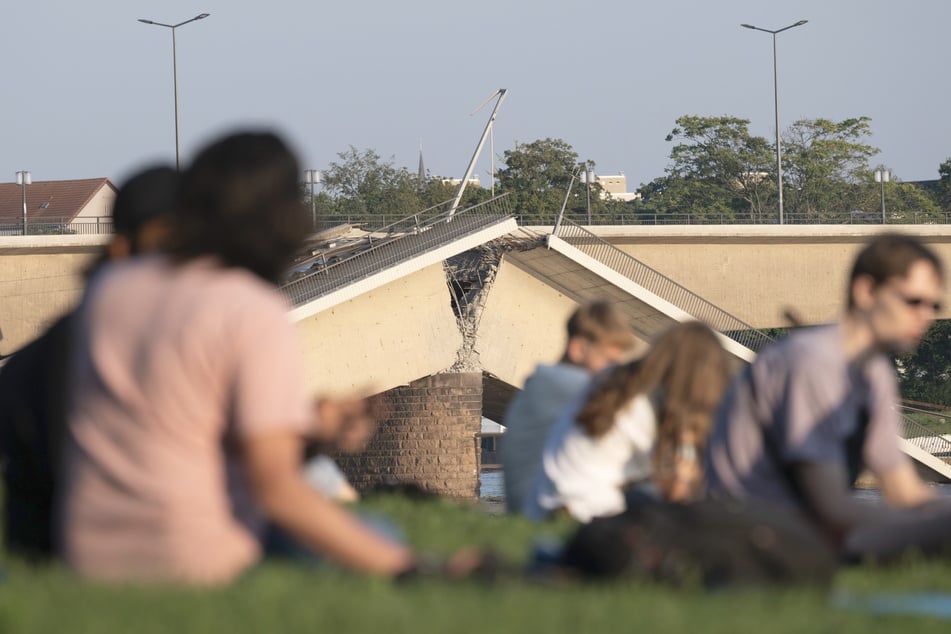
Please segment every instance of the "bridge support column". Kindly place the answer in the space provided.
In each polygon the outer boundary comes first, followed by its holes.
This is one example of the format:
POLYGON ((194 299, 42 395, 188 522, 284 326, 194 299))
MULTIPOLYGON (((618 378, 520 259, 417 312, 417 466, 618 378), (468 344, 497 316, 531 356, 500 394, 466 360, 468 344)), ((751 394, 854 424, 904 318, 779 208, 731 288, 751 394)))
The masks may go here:
POLYGON ((389 480, 415 483, 432 492, 453 497, 473 497, 478 496, 480 464, 480 438, 483 390, 482 372, 465 372, 433 375, 385 392, 390 410, 364 455, 339 458, 340 466, 358 490, 366 490, 389 480))

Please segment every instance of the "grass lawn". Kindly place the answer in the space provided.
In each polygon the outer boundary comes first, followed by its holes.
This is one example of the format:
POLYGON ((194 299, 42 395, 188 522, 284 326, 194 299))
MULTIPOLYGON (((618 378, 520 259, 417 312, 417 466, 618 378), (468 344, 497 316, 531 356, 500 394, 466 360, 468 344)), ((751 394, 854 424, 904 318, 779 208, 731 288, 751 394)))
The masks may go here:
MULTIPOLYGON (((831 592, 801 590, 755 590, 723 592, 672 589, 649 584, 621 583, 609 585, 545 584, 511 575, 490 584, 474 581, 448 583, 427 579, 401 584, 344 573, 329 568, 309 569, 275 562, 262 565, 228 588, 209 590, 157 586, 107 587, 80 581, 58 568, 35 570, 13 561, 4 561, 0 593, 0 634, 15 633, 201 632, 348 632, 484 634, 620 631, 645 632, 831 632, 837 634, 899 631, 948 632, 951 622, 930 617, 884 615, 842 606, 873 594, 924 592, 951 592, 951 564, 923 562, 885 570, 855 569, 840 573, 831 592)), ((525 562, 535 540, 544 535, 561 536, 572 529, 568 522, 542 528, 518 519, 488 514, 479 508, 444 500, 419 502, 389 496, 366 503, 367 508, 395 519, 415 546, 444 554, 466 545, 491 546, 516 568, 525 562)))
POLYGON ((951 434, 951 416, 943 414, 932 414, 920 412, 905 413, 911 420, 935 433, 943 435, 947 435, 951 434))

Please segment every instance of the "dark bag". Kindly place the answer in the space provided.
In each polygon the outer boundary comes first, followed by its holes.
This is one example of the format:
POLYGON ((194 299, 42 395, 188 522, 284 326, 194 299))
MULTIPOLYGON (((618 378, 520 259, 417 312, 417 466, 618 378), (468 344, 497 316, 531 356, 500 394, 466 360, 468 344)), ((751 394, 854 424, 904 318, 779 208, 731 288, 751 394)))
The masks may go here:
POLYGON ((615 579, 624 577, 683 585, 699 584, 709 587, 791 584, 828 585, 835 571, 838 561, 832 547, 800 515, 770 507, 709 500, 685 505, 668 503, 650 499, 640 499, 620 515, 596 519, 580 528, 567 543, 561 559, 562 567, 591 579, 615 579))

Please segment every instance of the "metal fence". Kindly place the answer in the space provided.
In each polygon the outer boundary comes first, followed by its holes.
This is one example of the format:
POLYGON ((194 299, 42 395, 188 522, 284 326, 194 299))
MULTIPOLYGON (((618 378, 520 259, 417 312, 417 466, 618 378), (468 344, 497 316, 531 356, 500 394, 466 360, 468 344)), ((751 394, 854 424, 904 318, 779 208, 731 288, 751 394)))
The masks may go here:
POLYGON ((949 417, 939 414, 901 405, 899 409, 902 415, 902 437, 908 440, 917 447, 946 462, 951 463, 951 440, 911 418, 909 413, 923 414, 928 415, 940 420, 945 420, 949 417))
MULTIPOLYGON (((41 220, 28 220, 26 235, 106 235, 114 232, 112 216, 101 216, 71 220, 65 217, 61 218, 45 218, 41 220)), ((24 234, 22 220, 13 222, 6 220, 0 223, 0 236, 20 236, 24 234)))
MULTIPOLYGON (((733 217, 721 214, 665 214, 623 213, 622 214, 592 215, 590 225, 776 225, 776 217, 756 219, 745 217, 733 217)), ((880 215, 855 212, 850 214, 784 214, 784 225, 871 225, 882 224, 880 215)), ((951 212, 911 212, 887 217, 887 224, 951 224, 951 212)), ((574 213, 571 219, 580 224, 589 224, 585 215, 574 213)), ((520 224, 539 224, 527 218, 524 223, 522 216, 517 216, 520 224)))
POLYGON ((422 212, 370 232, 366 238, 362 250, 334 264, 315 264, 309 272, 282 285, 281 289, 293 304, 297 306, 359 281, 411 258, 439 248, 455 240, 500 223, 511 217, 509 202, 504 194, 483 203, 457 212, 450 219, 442 208, 436 208, 427 215, 422 212))
MULTIPOLYGON (((775 217, 754 221, 749 218, 720 215, 676 214, 650 214, 626 213, 591 217, 591 225, 769 225, 776 224, 775 217)), ((47 218, 28 222, 27 235, 105 235, 115 232, 111 216, 102 216, 71 220, 67 218, 47 218)), ((321 230, 344 224, 369 227, 385 227, 391 223, 405 220, 395 214, 379 213, 360 214, 337 214, 319 217, 316 229, 321 230)), ((796 225, 881 224, 880 216, 863 213, 837 215, 784 214, 785 224, 796 225)), ((951 224, 951 213, 913 212, 888 218, 888 224, 951 224)), ((0 236, 23 236, 22 221, 0 221, 0 236)), ((538 224, 532 220, 515 216, 520 224, 538 224)), ((448 206, 448 201, 430 209, 444 211, 448 206)), ((584 216, 576 216, 575 221, 582 224, 588 224, 584 216)), ((428 210, 416 215, 425 215, 428 210)))
POLYGON ((574 247, 696 318, 705 322, 715 329, 756 353, 772 340, 769 336, 689 290, 620 249, 567 219, 563 219, 556 231, 555 235, 574 247))

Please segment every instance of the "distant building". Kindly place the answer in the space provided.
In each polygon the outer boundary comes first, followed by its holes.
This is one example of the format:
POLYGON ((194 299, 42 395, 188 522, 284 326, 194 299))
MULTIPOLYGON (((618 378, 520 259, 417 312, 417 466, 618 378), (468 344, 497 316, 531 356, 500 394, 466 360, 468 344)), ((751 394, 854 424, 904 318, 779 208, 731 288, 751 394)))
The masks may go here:
POLYGON ((111 231, 111 211, 118 189, 108 178, 89 179, 50 181, 33 181, 31 185, 22 186, 15 183, 0 183, 0 235, 18 235, 22 232, 23 210, 23 194, 25 190, 28 233, 103 233, 111 231))
MULTIPOLYGON (((467 186, 481 187, 481 183, 478 175, 474 175, 468 179, 467 186)), ((441 178, 442 182, 451 185, 456 186, 461 185, 462 179, 458 178, 451 178, 441 178)))
POLYGON ((641 198, 639 192, 631 192, 627 191, 627 186, 626 177, 623 172, 615 175, 595 175, 595 181, 602 186, 603 197, 626 202, 641 198))

